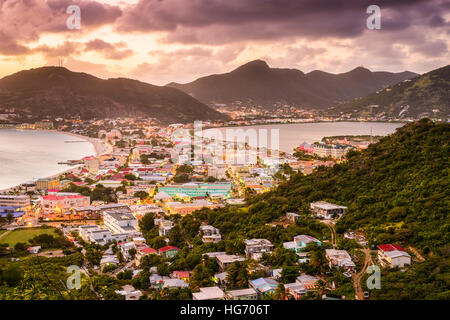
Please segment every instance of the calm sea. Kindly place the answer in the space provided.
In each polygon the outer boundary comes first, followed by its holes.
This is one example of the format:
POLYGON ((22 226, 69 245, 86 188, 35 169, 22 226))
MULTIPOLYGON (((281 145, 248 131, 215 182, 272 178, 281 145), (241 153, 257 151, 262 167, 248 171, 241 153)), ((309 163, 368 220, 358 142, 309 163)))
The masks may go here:
POLYGON ((90 142, 74 143, 66 143, 63 141, 81 141, 80 139, 68 135, 52 132, 43 131, 21 130, 0 129, 0 190, 8 188, 34 179, 48 177, 69 169, 71 166, 63 165, 59 165, 58 162, 80 159, 85 156, 94 155, 95 151, 93 146, 90 142))
MULTIPOLYGON (((372 131, 372 135, 385 136, 394 133, 396 129, 404 125, 403 123, 364 122, 323 122, 319 123, 284 124, 250 126, 223 128, 219 129, 226 138, 226 129, 237 129, 241 128, 245 131, 251 129, 256 129, 257 135, 260 130, 267 130, 267 135, 268 145, 270 149, 270 140, 271 130, 279 129, 279 142, 280 150, 285 152, 292 153, 294 148, 298 147, 302 142, 312 143, 320 140, 324 137, 342 135, 370 135, 372 131)), ((209 129, 204 131, 206 132, 214 129, 209 129)))

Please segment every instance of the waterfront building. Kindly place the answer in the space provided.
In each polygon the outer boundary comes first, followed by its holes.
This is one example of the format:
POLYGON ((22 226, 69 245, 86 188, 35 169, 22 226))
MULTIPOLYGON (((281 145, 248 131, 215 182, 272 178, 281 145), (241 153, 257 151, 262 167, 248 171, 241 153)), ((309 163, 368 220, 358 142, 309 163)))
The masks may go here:
POLYGON ((11 207, 28 208, 31 204, 30 197, 27 195, 0 195, 0 206, 11 207))

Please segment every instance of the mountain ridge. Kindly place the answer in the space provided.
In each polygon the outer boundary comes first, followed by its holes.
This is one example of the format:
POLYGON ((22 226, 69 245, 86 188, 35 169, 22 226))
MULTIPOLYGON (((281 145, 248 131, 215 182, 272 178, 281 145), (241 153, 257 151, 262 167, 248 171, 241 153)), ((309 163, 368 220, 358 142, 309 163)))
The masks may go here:
POLYGON ((369 94, 395 83, 417 76, 417 74, 407 71, 398 73, 380 72, 373 72, 365 68, 358 67, 345 73, 333 74, 318 70, 307 73, 297 69, 277 68, 271 68, 264 60, 253 60, 227 73, 211 75, 199 78, 191 82, 183 84, 172 82, 166 85, 179 89, 208 105, 221 104, 231 104, 237 101, 252 105, 260 105, 269 109, 281 104, 290 104, 298 107, 322 109, 369 94))
POLYGON ((209 120, 226 119, 226 116, 214 110, 178 89, 162 86, 157 86, 136 80, 124 78, 101 79, 87 73, 77 72, 61 67, 42 67, 18 72, 0 79, 0 107, 13 107, 31 114, 41 116, 71 116, 78 115, 84 118, 102 118, 106 116, 123 116, 150 117, 155 118, 164 123, 185 122, 191 122, 195 120, 209 120))

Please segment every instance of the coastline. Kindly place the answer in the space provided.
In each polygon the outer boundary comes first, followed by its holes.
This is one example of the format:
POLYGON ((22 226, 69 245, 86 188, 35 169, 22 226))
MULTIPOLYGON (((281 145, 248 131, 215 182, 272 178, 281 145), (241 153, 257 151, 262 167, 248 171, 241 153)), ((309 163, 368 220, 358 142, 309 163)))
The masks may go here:
MULTIPOLYGON (((112 146, 107 144, 100 139, 88 137, 72 133, 55 130, 33 129, 19 129, 22 130, 39 131, 50 132, 67 135, 76 138, 87 141, 93 146, 96 157, 112 152, 112 146)), ((74 173, 80 170, 81 165, 77 165, 58 172, 50 176, 44 177, 47 179, 54 178, 66 173, 74 173)), ((23 184, 29 181, 25 181, 20 184, 3 189, 0 190, 0 194, 4 194, 14 190, 19 187, 23 184)), ((17 130, 16 128, 12 128, 10 129, 17 130)))

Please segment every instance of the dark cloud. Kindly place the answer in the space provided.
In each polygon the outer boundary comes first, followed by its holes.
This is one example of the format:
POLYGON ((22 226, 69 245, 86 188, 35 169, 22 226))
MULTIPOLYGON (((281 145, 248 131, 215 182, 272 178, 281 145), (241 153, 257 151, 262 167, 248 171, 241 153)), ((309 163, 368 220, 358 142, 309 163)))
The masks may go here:
MULTIPOLYGON (((150 32, 155 31, 169 31, 167 42, 220 44, 243 40, 267 40, 284 37, 299 36, 308 38, 329 37, 349 38, 361 35, 366 30, 367 6, 374 4, 374 0, 213 0, 191 0, 187 1, 171 0, 140 0, 138 4, 125 10, 123 16, 120 20, 118 29, 124 31, 150 32)), ((382 27, 388 31, 396 31, 403 30, 413 25, 425 23, 426 19, 434 19, 434 25, 438 27, 436 23, 445 9, 444 1, 438 0, 399 0, 393 1, 379 0, 375 3, 380 6, 382 11, 382 27)))
POLYGON ((5 34, 19 41, 26 42, 38 40, 42 34, 48 33, 75 32, 82 33, 91 31, 97 27, 113 23, 122 13, 121 9, 117 7, 88 0, 73 1, 69 0, 0 0, 0 29, 5 34), (66 12, 67 8, 74 4, 80 6, 81 12, 81 30, 68 30, 66 23, 69 16, 66 12))

